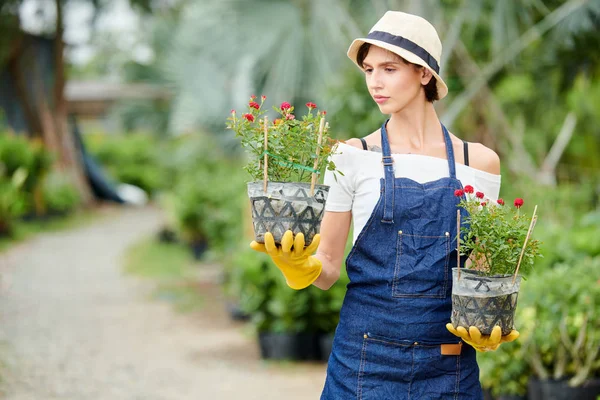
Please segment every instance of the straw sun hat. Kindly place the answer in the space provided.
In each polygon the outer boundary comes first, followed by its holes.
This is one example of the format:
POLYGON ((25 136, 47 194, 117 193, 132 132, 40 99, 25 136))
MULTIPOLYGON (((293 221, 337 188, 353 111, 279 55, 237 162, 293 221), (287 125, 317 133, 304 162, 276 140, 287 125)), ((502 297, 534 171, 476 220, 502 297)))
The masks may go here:
POLYGON ((407 61, 425 67, 431 71, 436 80, 439 99, 445 97, 448 92, 447 86, 439 75, 440 68, 439 64, 441 57, 442 45, 436 30, 428 21, 418 16, 396 11, 388 11, 372 28, 366 38, 358 38, 353 41, 347 53, 348 57, 357 65, 357 53, 362 44, 369 43, 390 51, 398 55, 407 61))

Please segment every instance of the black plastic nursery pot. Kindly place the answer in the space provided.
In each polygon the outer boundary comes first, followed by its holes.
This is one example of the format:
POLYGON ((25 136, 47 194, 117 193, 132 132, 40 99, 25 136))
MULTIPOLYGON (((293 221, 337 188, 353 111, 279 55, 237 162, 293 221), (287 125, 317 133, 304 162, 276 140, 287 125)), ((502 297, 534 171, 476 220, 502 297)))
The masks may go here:
POLYGON ((570 387, 567 380, 543 380, 531 378, 528 383, 528 400, 596 400, 600 395, 600 378, 589 379, 580 386, 576 387, 570 387))
POLYGON ((281 333, 261 332, 258 336, 261 355, 262 359, 278 360, 303 361, 318 360, 320 356, 318 336, 312 333, 281 333))
POLYGON ((452 307, 451 321, 454 327, 462 326, 467 329, 472 326, 477 327, 483 335, 489 335, 495 326, 501 326, 502 336, 510 333, 514 326, 514 317, 520 285, 520 276, 513 282, 513 275, 486 276, 479 271, 461 268, 459 280, 458 268, 453 268, 452 307))
POLYGON ((290 229, 294 234, 303 233, 306 245, 311 243, 315 234, 319 233, 321 221, 324 213, 325 204, 330 186, 322 185, 315 185, 313 196, 310 195, 310 183, 296 182, 268 182, 266 193, 263 181, 248 182, 248 195, 250 199, 255 237, 255 242, 264 243, 264 236, 267 231, 273 234, 276 243, 280 244, 283 234, 290 229))

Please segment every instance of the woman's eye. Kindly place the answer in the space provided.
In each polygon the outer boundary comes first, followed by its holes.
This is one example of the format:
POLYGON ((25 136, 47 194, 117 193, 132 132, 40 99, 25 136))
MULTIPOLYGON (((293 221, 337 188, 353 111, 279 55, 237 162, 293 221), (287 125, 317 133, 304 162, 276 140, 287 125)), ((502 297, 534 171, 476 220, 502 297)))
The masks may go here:
POLYGON ((386 73, 387 72, 392 72, 396 70, 392 68, 391 68, 385 68, 386 73))
POLYGON ((364 71, 366 73, 370 73, 372 72, 372 68, 365 68, 364 71))

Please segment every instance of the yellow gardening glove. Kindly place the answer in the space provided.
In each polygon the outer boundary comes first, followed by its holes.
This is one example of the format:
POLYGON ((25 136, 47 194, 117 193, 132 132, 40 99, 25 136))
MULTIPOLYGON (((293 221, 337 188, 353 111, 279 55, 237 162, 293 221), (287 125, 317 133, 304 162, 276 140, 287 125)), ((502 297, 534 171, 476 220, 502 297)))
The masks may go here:
POLYGON ((490 335, 482 335, 478 328, 474 326, 469 327, 468 332, 464 327, 460 326, 456 328, 453 327, 452 323, 448 323, 446 327, 451 333, 463 339, 463 341, 467 343, 480 352, 495 351, 502 343, 515 341, 519 336, 519 332, 513 329, 508 335, 501 336, 501 329, 499 326, 495 326, 490 335))
POLYGON ((294 239, 293 231, 287 230, 282 238, 280 247, 276 246, 273 236, 269 231, 265 235, 265 244, 260 244, 255 241, 251 242, 250 247, 254 250, 266 253, 271 257, 276 266, 280 269, 284 276, 289 287, 296 290, 302 289, 311 285, 319 276, 322 270, 322 262, 311 255, 318 247, 320 240, 320 235, 316 234, 309 246, 305 248, 304 234, 298 233, 294 239))

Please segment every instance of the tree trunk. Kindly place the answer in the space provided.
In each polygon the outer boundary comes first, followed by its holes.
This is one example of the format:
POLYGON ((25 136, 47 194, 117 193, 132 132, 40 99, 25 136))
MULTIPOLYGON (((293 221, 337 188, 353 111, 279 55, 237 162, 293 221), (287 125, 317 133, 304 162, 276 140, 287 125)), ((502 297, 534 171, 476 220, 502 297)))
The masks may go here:
POLYGON ((67 103, 64 95, 65 79, 64 50, 63 34, 64 35, 63 17, 62 0, 55 0, 56 10, 55 59, 55 75, 53 95, 54 107, 54 124, 58 145, 59 164, 62 170, 69 175, 76 186, 84 203, 87 204, 92 200, 92 194, 83 169, 83 160, 79 150, 75 144, 74 137, 70 134, 67 119, 67 103))

